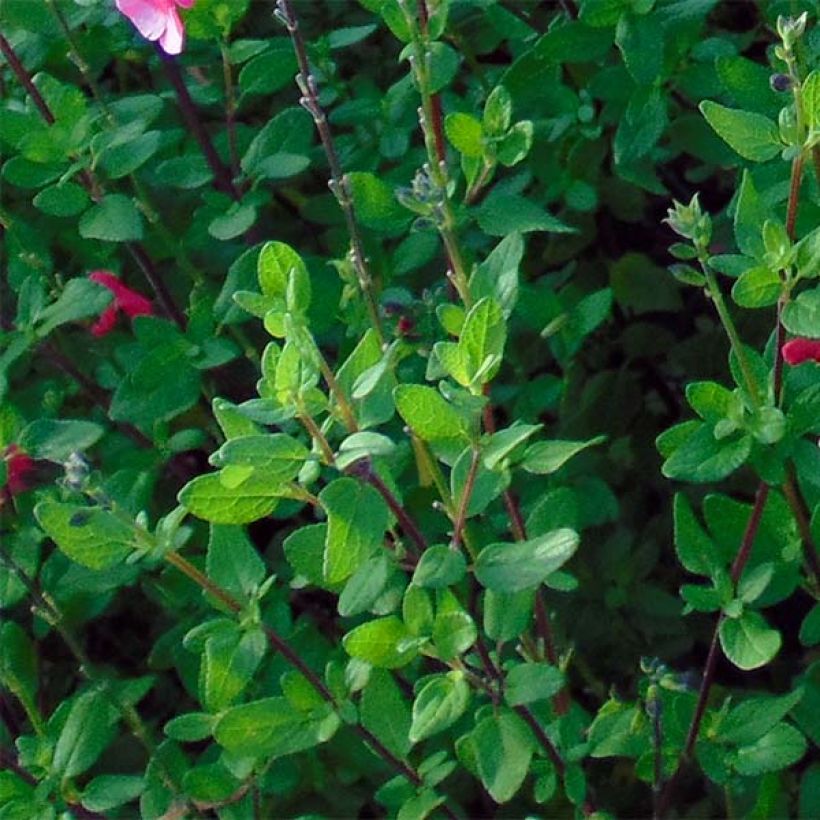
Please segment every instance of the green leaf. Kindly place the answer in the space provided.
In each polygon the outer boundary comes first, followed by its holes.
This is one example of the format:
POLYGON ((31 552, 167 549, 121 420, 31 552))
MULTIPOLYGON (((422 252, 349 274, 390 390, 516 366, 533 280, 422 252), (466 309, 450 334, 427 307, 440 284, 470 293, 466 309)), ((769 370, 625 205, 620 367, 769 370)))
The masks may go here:
POLYGON ((232 466, 250 467, 252 472, 272 485, 283 484, 295 478, 309 454, 308 449, 297 439, 282 433, 245 436, 230 439, 209 457, 209 461, 212 465, 221 468, 232 466))
POLYGON ((463 553, 459 550, 454 550, 446 545, 438 544, 430 547, 423 553, 413 575, 413 583, 421 587, 431 589, 441 589, 460 582, 466 573, 467 567, 463 553))
POLYGON ((129 175, 146 163, 159 149, 163 134, 159 131, 154 130, 135 136, 128 134, 128 138, 124 142, 117 139, 117 143, 105 149, 100 158, 100 162, 107 175, 110 179, 118 179, 129 175))
POLYGON ((172 739, 184 742, 199 741, 207 738, 212 735, 217 716, 203 712, 190 712, 176 716, 164 725, 164 733, 172 739))
POLYGON ((585 449, 602 443, 606 440, 606 436, 599 436, 587 441, 563 441, 559 440, 534 443, 528 448, 521 463, 522 468, 531 473, 546 475, 555 472, 574 456, 585 449))
POLYGON ((517 422, 510 427, 496 432, 489 436, 482 446, 482 455, 484 466, 488 469, 493 470, 504 464, 506 459, 514 452, 519 445, 523 443, 542 428, 542 425, 530 425, 517 422))
POLYGON ((552 233, 576 233, 577 229, 566 224, 545 210, 538 204, 518 194, 507 193, 497 188, 490 193, 476 211, 477 220, 482 230, 491 236, 505 236, 511 233, 547 232, 552 233))
POLYGON ((383 553, 364 561, 347 582, 338 601, 338 613, 344 617, 351 617, 366 612, 371 609, 385 589, 394 567, 387 555, 383 553))
POLYGON ((778 273, 766 267, 758 266, 745 271, 736 281, 732 288, 732 296, 735 302, 742 307, 755 308, 769 306, 777 303, 783 288, 783 283, 778 273))
POLYGON ((482 385, 490 381, 499 369, 506 339, 506 327, 502 311, 493 298, 485 297, 475 304, 466 316, 458 344, 458 348, 467 369, 470 384, 477 382, 482 385))
POLYGON ((402 384, 393 391, 396 408, 403 419, 422 440, 432 442, 447 440, 457 440, 466 441, 467 437, 465 426, 460 415, 435 389, 426 386, 410 384, 402 384))
POLYGON ((718 736, 721 742, 740 745, 745 745, 753 743, 774 728, 800 701, 805 691, 801 687, 781 697, 753 697, 745 700, 733 708, 720 724, 718 736))
POLYGON ((802 81, 801 88, 801 97, 803 109, 803 113, 806 119, 807 129, 816 131, 820 130, 820 72, 816 68, 802 81))
POLYGON ((220 712, 227 707, 239 696, 249 683, 263 658, 267 647, 267 640, 261 629, 254 629, 244 633, 237 628, 233 633, 226 635, 220 634, 210 638, 206 642, 200 670, 200 699, 204 707, 212 713, 220 712))
POLYGON ((658 25, 658 19, 650 15, 641 16, 632 14, 621 14, 617 22, 615 42, 622 55, 624 64, 632 77, 639 85, 648 86, 654 82, 663 68, 664 52, 663 27, 658 25))
POLYGON ((42 189, 33 199, 34 206, 43 212, 52 216, 63 217, 75 216, 85 210, 89 202, 89 198, 85 189, 73 182, 66 182, 42 189))
POLYGON ((693 573, 711 577, 717 567, 722 564, 721 556, 716 546, 698 522, 688 501, 682 493, 677 493, 674 500, 674 533, 675 547, 678 558, 686 570, 693 573))
POLYGON ((412 725, 409 732, 409 738, 413 745, 450 727, 464 714, 470 701, 470 688, 462 673, 454 671, 447 674, 436 675, 423 686, 414 700, 412 712, 412 725))
POLYGON ((446 662, 450 661, 464 653, 476 642, 477 630, 472 618, 463 608, 453 593, 448 589, 438 590, 436 605, 436 612, 432 635, 433 642, 440 658, 446 662))
POLYGON ((731 109, 708 100, 702 102, 699 107, 704 116, 715 131, 733 150, 745 159, 756 162, 764 162, 774 157, 783 147, 776 124, 767 117, 756 113, 735 109, 731 109))
POLYGON ((85 787, 82 792, 81 802, 84 808, 90 811, 102 813, 124 805, 138 798, 142 793, 145 787, 145 781, 142 776, 130 775, 112 775, 95 776, 85 787))
POLYGON ((738 247, 743 254, 756 258, 761 258, 765 251, 762 236, 763 225, 769 217, 769 211, 760 198, 748 169, 744 169, 737 200, 737 205, 734 217, 734 234, 738 247))
POLYGON ((482 585, 494 592, 513 593, 536 587, 571 558, 579 544, 579 536, 572 530, 564 528, 550 532, 530 540, 513 544, 498 543, 489 545, 482 550, 475 564, 476 577, 482 585))
POLYGON ((405 758, 412 744, 409 735, 411 724, 410 709, 398 686, 389 672, 379 669, 372 669, 369 679, 362 693, 359 710, 362 724, 378 738, 391 752, 400 758, 405 758))
POLYGON ((132 199, 121 194, 109 194, 82 215, 79 224, 79 233, 83 238, 114 242, 124 242, 140 240, 143 235, 143 225, 142 218, 132 199))
POLYGON ((445 119, 445 132, 452 145, 464 156, 479 158, 483 155, 483 131, 481 123, 474 117, 465 113, 451 113, 445 119))
POLYGON ((227 211, 214 217, 208 225, 207 229, 209 234, 216 239, 222 241, 227 241, 240 236, 251 228, 256 220, 257 210, 254 205, 235 202, 229 206, 227 211))
POLYGON ((807 290, 802 292, 785 306, 782 319, 784 326, 792 333, 798 336, 804 336, 812 338, 820 338, 820 286, 811 290, 807 290))
POLYGON ((59 775, 62 780, 72 778, 88 770, 96 761, 114 737, 114 727, 120 715, 110 701, 99 689, 84 692, 73 700, 55 747, 51 764, 51 771, 59 775))
POLYGON ((352 197, 357 218, 364 226, 373 230, 391 235, 401 232, 408 225, 412 215, 399 203, 391 186, 371 172, 351 172, 344 176, 352 197))
POLYGON ((484 786, 496 802, 505 803, 517 793, 527 775, 532 757, 534 744, 530 729, 516 714, 508 710, 499 710, 498 714, 486 717, 477 725, 471 735, 479 776, 484 786))
POLYGON ((401 667, 410 662, 417 654, 416 646, 409 640, 413 637, 403 622, 395 614, 363 623, 346 634, 343 640, 343 646, 350 656, 367 662, 376 667, 390 669, 401 667))
POLYGON ((484 106, 482 126, 484 131, 492 137, 498 137, 504 134, 511 126, 513 105, 510 94, 502 84, 494 88, 488 96, 484 106))
MULTIPOLYGON (((472 295, 477 300, 490 296, 500 305, 505 317, 509 317, 518 299, 519 279, 519 267, 524 251, 524 242, 520 233, 514 232, 505 236, 482 263, 476 267, 469 283, 472 295)), ((459 330, 453 335, 458 335, 459 330)))
POLYGON ((324 555, 324 579, 329 583, 336 583, 346 580, 369 558, 380 550, 389 521, 389 511, 384 501, 377 491, 368 485, 349 478, 341 478, 332 482, 319 494, 319 499, 328 516, 327 542, 324 555))
POLYGON ((732 473, 745 462, 751 453, 752 441, 751 436, 743 436, 734 440, 717 440, 708 424, 699 424, 672 453, 663 464, 662 471, 667 478, 698 483, 717 481, 732 473))
POLYGON ((297 281, 297 287, 300 293, 304 294, 298 301, 297 309, 304 311, 308 306, 310 299, 310 283, 308 271, 302 258, 292 247, 282 242, 267 242, 260 251, 257 264, 257 272, 258 280, 262 293, 266 296, 285 300, 287 294, 289 281, 292 275, 297 281))
POLYGON ((132 526, 122 521, 112 513, 101 508, 45 501, 35 507, 35 516, 40 526, 44 531, 70 559, 91 569, 102 570, 113 566, 133 552, 135 541, 135 536, 132 526))
POLYGON ((31 423, 21 432, 18 440, 21 448, 35 458, 61 463, 65 461, 72 452, 82 452, 93 446, 102 436, 104 432, 103 428, 96 423, 79 420, 40 419, 31 423))
POLYGON ((490 639, 502 642, 512 640, 518 637, 532 622, 535 593, 533 589, 528 589, 517 593, 503 594, 487 589, 484 595, 484 605, 483 610, 485 631, 490 639))
POLYGON ((771 629, 760 614, 752 610, 745 610, 739 618, 724 618, 719 629, 720 644, 726 657, 737 667, 746 671, 758 668, 769 663, 779 651, 781 644, 781 635, 777 630, 771 629))
POLYGON ((294 709, 291 703, 285 697, 271 697, 230 708, 222 714, 214 729, 214 736, 218 743, 230 752, 239 755, 272 759, 314 747, 330 739, 340 724, 338 716, 328 707, 306 714, 294 709))
POLYGON ((28 712, 36 711, 36 696, 38 685, 37 653, 29 637, 15 621, 7 620, 0 628, 0 684, 10 691, 25 705, 28 712))
POLYGON ((197 517, 215 524, 243 524, 253 522, 270 514, 277 506, 282 490, 280 485, 269 483, 265 478, 247 478, 242 482, 235 484, 231 481, 225 483, 221 473, 212 473, 199 476, 184 486, 177 496, 178 502, 197 517))
POLYGON ((505 700, 511 707, 548 699, 559 692, 563 687, 565 682, 563 673, 556 667, 547 663, 523 663, 514 667, 507 675, 504 693, 505 700))
POLYGON ((614 157, 618 165, 630 165, 650 153, 658 142, 668 122, 666 97, 660 88, 652 87, 638 87, 632 92, 625 112, 618 125, 613 144, 614 157))
POLYGON ((213 524, 210 528, 210 535, 206 560, 207 576, 233 595, 239 597, 247 596, 259 586, 265 577, 266 572, 264 562, 249 540, 245 530, 239 527, 213 524))
POLYGON ((187 771, 183 778, 182 784, 185 794, 196 800, 211 803, 216 803, 229 800, 243 784, 220 762, 197 765, 187 771))
POLYGON ((747 776, 757 776, 766 772, 780 771, 787 768, 800 760, 806 752, 807 746, 804 736, 795 728, 788 724, 782 723, 777 725, 766 734, 750 745, 739 748, 733 762, 734 768, 741 774, 747 776))
POLYGON ((800 628, 799 637, 801 644, 808 647, 815 646, 820 642, 820 604, 815 604, 803 620, 800 628))
POLYGON ((56 301, 36 314, 37 330, 38 337, 43 338, 56 328, 70 322, 98 315, 110 304, 112 298, 111 292, 86 278, 70 279, 56 301))

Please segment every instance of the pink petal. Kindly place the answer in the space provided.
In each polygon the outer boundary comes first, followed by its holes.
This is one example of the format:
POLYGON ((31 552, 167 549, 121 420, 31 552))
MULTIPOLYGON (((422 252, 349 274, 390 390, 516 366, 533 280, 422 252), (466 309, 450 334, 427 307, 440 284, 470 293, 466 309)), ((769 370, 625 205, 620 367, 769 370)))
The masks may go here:
POLYGON ((176 55, 181 53, 184 42, 184 29, 178 13, 175 7, 171 7, 166 18, 166 28, 160 40, 160 45, 165 52, 170 55, 176 55))
POLYGON ((120 309, 130 318, 143 315, 153 315, 153 307, 151 301, 136 292, 129 290, 117 299, 117 303, 120 309))
POLYGON ((181 7, 188 9, 192 7, 195 1, 196 0, 175 0, 176 3, 181 7))
POLYGON ((165 33, 168 23, 168 7, 167 0, 116 0, 116 5, 119 11, 129 18, 142 36, 151 41, 159 39, 165 33))
POLYGON ((801 338, 796 338, 783 345, 782 352, 784 360, 790 365, 797 365, 807 361, 812 361, 820 363, 820 340, 801 338))
POLYGON ((101 337, 106 335, 113 330, 117 322, 118 310, 116 304, 112 304, 102 313, 97 321, 91 326, 90 331, 95 337, 101 337))

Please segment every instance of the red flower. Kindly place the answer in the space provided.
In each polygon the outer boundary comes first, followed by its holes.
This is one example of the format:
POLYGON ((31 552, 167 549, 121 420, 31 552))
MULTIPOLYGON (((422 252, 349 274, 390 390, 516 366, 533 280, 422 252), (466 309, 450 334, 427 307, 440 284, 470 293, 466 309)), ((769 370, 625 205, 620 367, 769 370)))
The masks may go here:
POLYGON ((807 361, 812 361, 820 363, 820 340, 803 338, 795 338, 784 344, 782 350, 782 354, 785 361, 790 365, 797 365, 807 361))
POLYGON ((26 454, 15 444, 11 444, 6 450, 4 454, 7 472, 6 488, 12 496, 19 494, 29 489, 28 478, 35 469, 35 461, 26 454))
POLYGON ((165 53, 175 55, 181 53, 184 43, 185 31, 176 6, 190 8, 195 0, 116 0, 117 9, 130 19, 141 35, 150 41, 158 41, 165 53))
POLYGON ((104 336, 113 330, 116 323, 118 311, 122 311, 130 318, 142 315, 153 315, 153 308, 150 300, 122 284, 120 280, 110 272, 100 270, 89 273, 89 279, 109 289, 114 296, 112 303, 105 309, 98 320, 91 328, 91 333, 96 336, 104 336))

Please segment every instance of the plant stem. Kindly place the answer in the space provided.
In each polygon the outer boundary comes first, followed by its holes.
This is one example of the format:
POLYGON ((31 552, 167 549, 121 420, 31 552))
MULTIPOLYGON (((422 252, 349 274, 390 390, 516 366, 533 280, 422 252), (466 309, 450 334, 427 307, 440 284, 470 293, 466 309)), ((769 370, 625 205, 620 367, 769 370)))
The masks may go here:
MULTIPOLYGON (((714 629, 704 669, 696 706, 683 749, 680 753, 675 771, 667 782, 658 800, 656 813, 659 818, 664 817, 669 808, 683 765, 690 760, 695 746, 714 680, 714 676, 719 653, 719 630, 724 616, 720 614, 714 629)), ((733 563, 730 574, 733 586, 736 587, 748 560, 757 534, 769 492, 769 486, 761 481, 756 492, 754 505, 733 563)))
POLYGON ((403 531, 415 544, 420 555, 426 550, 428 545, 424 536, 407 511, 383 481, 373 469, 369 459, 361 459, 350 465, 347 469, 347 473, 360 479, 373 487, 382 497, 391 511, 396 517, 403 531))
POLYGON ((276 0, 277 15, 286 26, 292 42, 299 69, 297 80, 303 95, 300 102, 312 116, 329 165, 331 190, 335 195, 343 212, 351 245, 352 262, 372 326, 377 335, 380 345, 384 344, 385 338, 374 293, 374 284, 367 262, 354 204, 347 180, 344 175, 326 115, 318 99, 318 89, 315 78, 310 69, 306 46, 291 0, 276 0))
POLYGON ((354 411, 341 387, 323 355, 317 346, 315 347, 318 358, 320 370, 330 391, 337 402, 346 427, 350 433, 354 433, 359 430, 354 411))
POLYGON ((202 122, 182 76, 180 69, 174 58, 168 55, 156 43, 155 48, 160 58, 165 72, 178 100, 180 110, 187 126, 197 142, 204 157, 214 176, 214 188, 231 196, 235 201, 241 199, 241 195, 234 183, 229 169, 221 160, 207 131, 202 122))
POLYGON ((220 51, 222 59, 223 73, 223 81, 225 89, 226 111, 226 124, 232 179, 238 177, 240 172, 240 161, 238 152, 236 130, 236 100, 233 76, 227 42, 223 38, 220 42, 220 51))
POLYGON ((331 465, 335 463, 335 457, 333 451, 324 435, 311 416, 302 410, 297 417, 307 430, 313 439, 318 445, 322 453, 323 460, 327 465, 331 465))
POLYGON ((450 548, 456 552, 459 548, 463 530, 467 517, 469 504, 474 490, 476 476, 480 465, 480 451, 478 447, 474 447, 472 453, 471 462, 460 497, 458 509, 456 517, 454 521, 454 528, 450 548))
POLYGON ((796 477, 793 464, 789 462, 786 466, 786 479, 783 485, 783 493, 791 509, 798 526, 803 549, 804 558, 816 589, 820 586, 820 559, 813 538, 810 525, 811 513, 801 492, 796 477))

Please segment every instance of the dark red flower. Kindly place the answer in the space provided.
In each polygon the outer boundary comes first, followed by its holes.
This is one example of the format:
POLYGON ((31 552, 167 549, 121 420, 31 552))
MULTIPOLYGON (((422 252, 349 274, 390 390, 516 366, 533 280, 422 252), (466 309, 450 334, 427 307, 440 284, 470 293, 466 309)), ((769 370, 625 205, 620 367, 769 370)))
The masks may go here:
POLYGON ((153 308, 151 303, 148 299, 124 285, 118 278, 108 271, 97 270, 89 273, 89 279, 105 287, 111 291, 114 297, 112 303, 103 311, 98 320, 91 328, 91 333, 96 336, 104 336, 113 330, 116 324, 117 316, 120 310, 130 318, 142 315, 153 315, 153 308))
POLYGON ((812 361, 820 363, 820 340, 803 338, 797 338, 791 340, 783 345, 782 354, 785 361, 790 365, 797 365, 807 361, 812 361))
POLYGON ((6 488, 12 496, 19 494, 29 489, 28 479, 35 470, 35 461, 25 453, 15 444, 11 444, 6 450, 3 456, 6 462, 7 475, 6 488))

